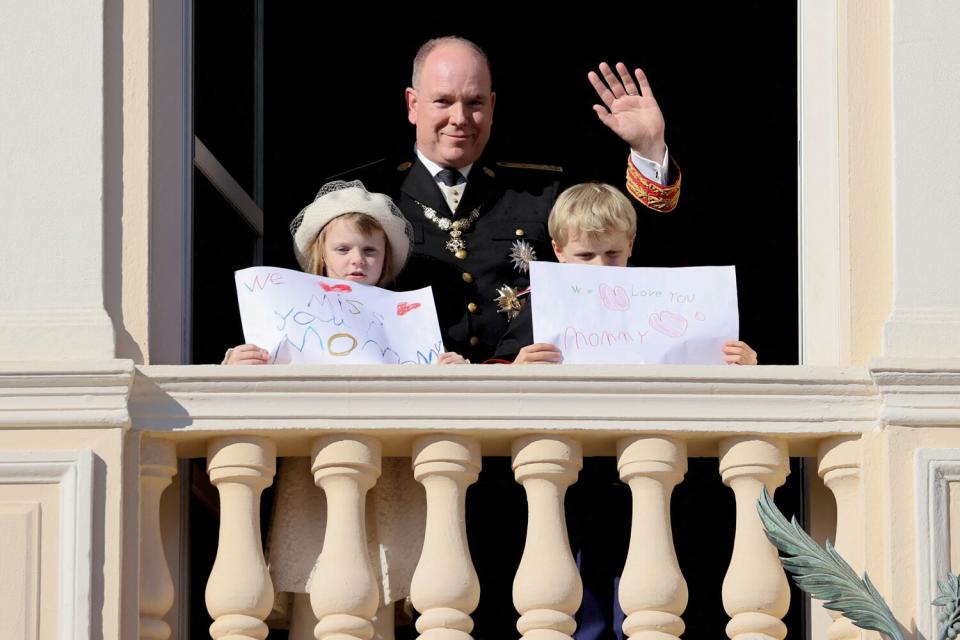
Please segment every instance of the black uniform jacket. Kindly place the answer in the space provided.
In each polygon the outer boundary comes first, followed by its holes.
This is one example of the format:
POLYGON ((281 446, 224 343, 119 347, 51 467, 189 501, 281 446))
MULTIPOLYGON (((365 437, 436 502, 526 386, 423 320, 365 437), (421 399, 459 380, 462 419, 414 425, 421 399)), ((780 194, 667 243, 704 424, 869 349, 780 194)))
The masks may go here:
POLYGON ((529 301, 529 296, 525 296, 526 301, 515 318, 511 322, 495 349, 492 359, 513 362, 522 348, 534 343, 532 317, 532 307, 529 301))
POLYGON ((432 286, 446 350, 458 352, 473 362, 482 362, 491 357, 508 324, 495 301, 498 288, 505 285, 516 288, 528 286, 528 274, 515 267, 511 259, 511 250, 518 239, 529 243, 539 260, 554 260, 547 229, 547 217, 560 189, 559 172, 536 167, 526 168, 496 166, 480 160, 473 165, 455 217, 451 212, 439 188, 425 167, 415 160, 397 163, 385 161, 338 178, 362 180, 368 190, 382 192, 392 197, 413 226, 414 240, 411 255, 394 288, 400 291, 432 286), (433 208, 439 217, 456 220, 466 218, 479 207, 479 216, 461 236, 466 243, 467 255, 461 260, 445 247, 451 236, 424 215, 424 206, 433 208))

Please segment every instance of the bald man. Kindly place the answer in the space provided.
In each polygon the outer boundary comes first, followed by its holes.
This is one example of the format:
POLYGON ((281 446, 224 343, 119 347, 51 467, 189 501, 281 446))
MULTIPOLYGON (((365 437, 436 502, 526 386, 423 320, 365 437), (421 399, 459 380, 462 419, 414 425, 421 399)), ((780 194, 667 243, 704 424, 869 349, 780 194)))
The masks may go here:
MULTIPOLYGON (((546 227, 547 215, 562 186, 558 167, 493 163, 482 156, 490 137, 496 99, 486 54, 475 44, 458 36, 430 40, 419 49, 413 63, 412 86, 405 90, 408 120, 416 129, 415 156, 401 162, 384 162, 349 177, 361 179, 369 188, 391 194, 414 227, 414 243, 411 257, 396 286, 404 290, 432 285, 446 349, 459 352, 475 363, 488 360, 507 326, 510 297, 528 284, 527 263, 532 259, 553 259, 546 227)), ((626 190, 643 205, 659 211, 672 211, 679 195, 679 170, 669 166, 664 138, 664 119, 642 71, 636 68, 632 77, 624 65, 618 64, 615 71, 605 63, 587 77, 603 102, 593 107, 602 123, 631 146, 626 190)))

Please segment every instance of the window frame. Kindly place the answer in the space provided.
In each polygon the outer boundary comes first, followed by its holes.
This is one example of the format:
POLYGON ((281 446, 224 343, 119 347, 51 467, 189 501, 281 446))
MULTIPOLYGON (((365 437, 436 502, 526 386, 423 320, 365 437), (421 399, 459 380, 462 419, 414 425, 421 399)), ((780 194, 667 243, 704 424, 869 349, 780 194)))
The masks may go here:
MULTIPOLYGON (((165 96, 151 101, 151 257, 156 261, 150 282, 150 363, 189 364, 191 351, 192 213, 193 168, 195 164, 256 231, 257 214, 262 222, 263 182, 263 41, 262 34, 263 0, 257 0, 258 39, 256 44, 255 153, 258 158, 253 195, 244 193, 226 171, 219 172, 193 134, 191 65, 193 45, 192 0, 154 4, 152 17, 151 96, 165 96)), ((848 229, 843 214, 841 184, 840 69, 840 8, 837 0, 798 0, 798 137, 797 141, 798 199, 798 227, 799 365, 839 366, 845 363, 849 341, 849 278, 847 264, 848 229)))

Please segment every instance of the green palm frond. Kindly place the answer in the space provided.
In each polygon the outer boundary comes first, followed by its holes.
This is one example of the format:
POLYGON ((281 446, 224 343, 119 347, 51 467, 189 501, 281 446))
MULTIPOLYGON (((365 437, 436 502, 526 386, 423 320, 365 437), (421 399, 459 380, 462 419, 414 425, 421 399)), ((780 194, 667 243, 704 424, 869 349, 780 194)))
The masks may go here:
POLYGON ((938 618, 942 625, 938 640, 954 640, 960 631, 960 578, 950 572, 947 580, 938 582, 940 595, 931 603, 935 606, 944 608, 938 615, 938 618))
POLYGON ((904 640, 898 623, 887 605, 866 574, 861 579, 827 540, 825 551, 798 525, 794 517, 789 523, 776 506, 764 486, 758 502, 758 511, 768 539, 784 554, 780 559, 785 569, 791 573, 798 587, 813 597, 823 601, 826 608, 840 612, 860 628, 879 631, 893 640, 904 640))

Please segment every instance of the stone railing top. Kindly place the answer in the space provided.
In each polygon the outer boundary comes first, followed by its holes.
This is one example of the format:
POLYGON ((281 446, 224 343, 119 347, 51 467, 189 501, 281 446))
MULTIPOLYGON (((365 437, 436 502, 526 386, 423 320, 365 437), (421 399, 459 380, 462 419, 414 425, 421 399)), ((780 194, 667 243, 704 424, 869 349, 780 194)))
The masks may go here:
POLYGON ((876 390, 866 369, 794 367, 652 366, 607 366, 517 367, 490 365, 415 367, 377 366, 310 366, 231 367, 213 366, 140 366, 131 399, 131 417, 135 429, 164 432, 185 446, 221 433, 270 431, 284 456, 304 450, 306 439, 326 430, 373 433, 384 442, 386 455, 408 455, 412 435, 433 431, 466 431, 482 437, 485 455, 509 454, 509 442, 521 434, 544 430, 568 434, 583 442, 586 455, 613 455, 617 437, 637 432, 671 432, 687 438, 693 456, 714 454, 717 441, 725 435, 751 433, 778 435, 811 447, 825 436, 863 432, 876 427, 879 408, 876 390))
POLYGON ((212 436, 238 432, 271 432, 284 456, 301 451, 318 432, 347 430, 373 433, 384 442, 386 455, 408 455, 412 436, 433 431, 463 431, 482 436, 485 455, 509 453, 509 442, 518 435, 543 430, 566 433, 583 443, 585 455, 609 455, 618 436, 643 432, 668 432, 686 439, 692 455, 715 455, 717 441, 726 435, 757 433, 789 438, 793 452, 811 453, 826 436, 859 433, 888 425, 930 427, 960 424, 960 360, 876 359, 864 368, 785 366, 738 367, 682 366, 607 366, 517 367, 490 365, 435 367, 358 366, 136 366, 129 360, 24 362, 0 362, 0 428, 129 428, 156 432, 177 442, 181 451, 195 441, 198 452, 212 436))

